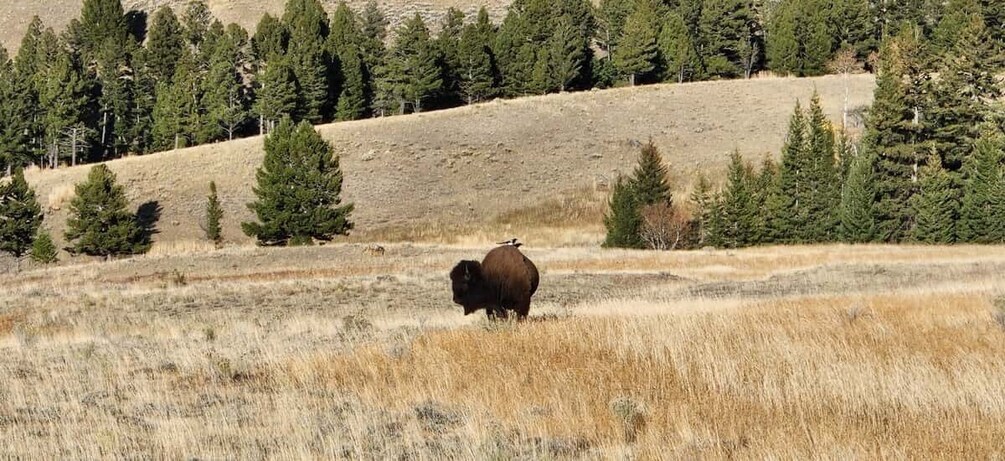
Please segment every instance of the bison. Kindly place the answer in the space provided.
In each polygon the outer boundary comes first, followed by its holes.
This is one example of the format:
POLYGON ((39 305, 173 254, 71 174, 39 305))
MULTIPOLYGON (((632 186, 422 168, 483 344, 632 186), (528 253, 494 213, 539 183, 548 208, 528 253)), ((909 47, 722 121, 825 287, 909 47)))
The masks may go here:
POLYGON ((528 315, 531 298, 539 285, 539 274, 536 266, 513 245, 504 245, 491 250, 481 263, 471 260, 461 260, 450 273, 454 302, 464 307, 464 314, 468 315, 484 308, 489 319, 507 318, 507 310, 515 311, 519 319, 524 319, 528 315))

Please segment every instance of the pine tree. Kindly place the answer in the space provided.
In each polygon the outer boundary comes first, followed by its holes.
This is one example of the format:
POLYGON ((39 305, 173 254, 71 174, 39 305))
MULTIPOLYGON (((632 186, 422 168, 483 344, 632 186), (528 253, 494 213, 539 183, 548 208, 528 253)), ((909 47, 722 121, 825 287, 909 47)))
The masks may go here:
POLYGON ((211 181, 209 186, 210 190, 210 194, 207 198, 205 217, 205 224, 204 229, 207 239, 219 246, 222 241, 222 231, 221 222, 224 212, 218 197, 216 183, 211 181))
POLYGON ((827 242, 836 240, 838 223, 836 212, 840 202, 840 191, 838 170, 835 153, 835 135, 830 123, 823 112, 818 94, 815 92, 811 100, 807 134, 808 135, 806 155, 807 165, 805 177, 808 188, 805 200, 807 212, 803 237, 807 242, 827 242))
POLYGON ((25 114, 30 112, 28 108, 29 100, 23 80, 17 75, 13 63, 8 57, 6 49, 0 46, 0 175, 8 174, 15 168, 26 166, 31 161, 30 142, 30 120, 25 118, 25 114))
POLYGON ((248 97, 240 70, 242 64, 241 51, 246 35, 235 29, 231 34, 225 34, 218 42, 210 63, 210 68, 207 77, 202 83, 203 96, 201 105, 206 112, 200 128, 199 142, 216 141, 226 139, 231 141, 249 120, 248 97))
POLYGON ((606 234, 604 246, 610 248, 641 248, 643 244, 640 235, 642 220, 639 203, 636 197, 634 187, 631 180, 622 177, 617 180, 612 190, 612 195, 608 203, 609 210, 604 219, 606 234))
POLYGON ((698 246, 703 247, 711 244, 710 232, 713 230, 712 224, 712 220, 716 205, 712 190, 711 185, 704 174, 699 175, 690 199, 694 207, 694 213, 698 238, 698 246))
POLYGON ((768 243, 771 239, 771 234, 769 228, 769 219, 765 212, 772 194, 777 190, 778 172, 778 166, 769 154, 764 156, 759 174, 751 178, 751 191, 754 203, 752 208, 758 211, 754 219, 754 224, 751 230, 751 244, 761 244, 768 243))
POLYGON ((339 57, 348 52, 351 47, 358 47, 362 46, 362 32, 360 28, 355 15, 344 1, 339 1, 337 6, 331 17, 331 21, 330 30, 328 38, 328 47, 332 56, 339 57))
POLYGON ((28 138, 27 155, 33 158, 38 158, 44 156, 44 125, 43 120, 44 112, 39 101, 39 76, 44 64, 48 62, 50 57, 45 56, 46 52, 42 43, 43 31, 43 25, 38 16, 34 16, 20 44, 19 50, 14 62, 14 69, 16 76, 15 86, 23 98, 20 116, 27 125, 27 131, 21 131, 28 138))
POLYGON ((54 168, 62 160, 68 160, 74 165, 92 139, 96 108, 93 106, 94 100, 95 83, 92 76, 83 69, 80 62, 61 49, 39 75, 39 103, 46 109, 43 117, 44 135, 49 167, 54 168))
POLYGON ((109 40, 116 46, 124 46, 128 32, 125 14, 120 0, 84 0, 79 24, 79 28, 82 42, 82 53, 88 62, 93 61, 102 48, 109 40))
POLYGON ((153 17, 149 31, 146 49, 146 64, 149 68, 151 77, 156 81, 168 82, 173 78, 177 63, 181 59, 183 50, 185 46, 185 39, 183 29, 181 24, 170 7, 163 6, 157 10, 153 17))
POLYGON ((672 205, 672 195, 668 180, 668 170, 663 162, 661 154, 651 139, 640 151, 638 162, 631 178, 631 184, 635 191, 636 199, 640 206, 659 204, 672 205))
POLYGON ((778 176, 777 189, 768 197, 766 208, 768 216, 767 233, 769 241, 773 243, 802 243, 808 218, 806 208, 811 185, 808 181, 809 162, 807 158, 806 120, 798 101, 790 121, 788 134, 783 148, 778 176))
POLYGON ((874 179, 873 167, 875 159, 871 154, 861 154, 851 159, 849 170, 842 187, 841 203, 838 212, 840 223, 840 232, 842 240, 852 243, 864 243, 874 241, 877 236, 877 230, 873 208, 875 202, 874 179))
POLYGON ((598 25, 596 38, 601 49, 607 53, 609 59, 612 57, 613 51, 617 48, 619 40, 622 35, 628 16, 632 14, 636 1, 634 0, 600 0, 597 10, 597 17, 598 25))
POLYGON ((778 6, 769 25, 767 56, 773 72, 788 73, 803 76, 822 75, 825 71, 825 66, 833 52, 833 39, 832 32, 828 26, 827 7, 822 0, 786 0, 778 6))
POLYGON ((213 16, 205 0, 189 0, 185 10, 182 16, 182 21, 185 39, 186 40, 197 59, 202 52, 203 43, 210 32, 213 20, 213 16))
POLYGON ((749 44, 752 40, 759 45, 760 38, 753 35, 756 31, 752 27, 756 24, 750 2, 746 0, 705 0, 702 5, 698 22, 698 49, 702 50, 702 59, 706 73, 711 77, 733 77, 745 75, 743 49, 750 48, 749 44))
POLYGON ((170 84, 162 82, 157 84, 155 105, 153 111, 152 141, 155 149, 165 150, 188 147, 196 142, 196 132, 201 123, 199 118, 201 110, 202 97, 198 71, 192 55, 187 49, 178 63, 175 75, 170 84))
POLYGON ((132 42, 122 45, 113 40, 106 40, 97 51, 96 64, 101 93, 98 99, 100 118, 99 124, 100 132, 98 143, 102 150, 102 158, 107 159, 114 158, 127 151, 131 141, 130 137, 134 99, 134 88, 135 74, 132 64, 132 53, 137 45, 132 42))
POLYGON ((51 264, 58 261, 58 251, 49 232, 41 228, 35 237, 31 248, 30 255, 33 262, 44 264, 51 264))
POLYGON ((242 228, 246 234, 256 238, 261 245, 281 245, 307 243, 313 240, 330 241, 337 235, 345 234, 354 227, 348 218, 353 210, 353 204, 342 204, 341 197, 343 175, 331 144, 327 143, 307 121, 295 126, 287 117, 265 140, 265 161, 257 173, 257 187, 253 188, 258 200, 247 206, 257 215, 258 222, 242 222, 242 228))
POLYGON ((341 121, 356 120, 364 117, 367 110, 365 72, 364 63, 359 51, 355 46, 345 47, 343 53, 339 58, 342 70, 342 92, 339 97, 336 114, 337 120, 341 121))
POLYGON ((500 27, 493 46, 493 54, 498 62, 501 92, 505 96, 518 96, 526 94, 528 85, 531 81, 532 70, 536 62, 535 45, 529 41, 527 20, 517 12, 515 7, 511 6, 509 11, 500 27))
POLYGON ((930 124, 934 127, 933 136, 934 145, 951 177, 955 189, 961 186, 960 170, 965 159, 972 153, 974 143, 979 134, 978 130, 990 110, 989 104, 1003 95, 994 68, 992 42, 980 16, 974 15, 966 24, 950 52, 943 55, 938 78, 932 92, 933 101, 927 115, 930 124))
POLYGON ((295 77, 292 70, 285 59, 273 54, 275 56, 267 66, 258 83, 259 87, 253 111, 260 116, 260 126, 263 132, 270 132, 278 121, 287 116, 291 116, 296 108, 297 95, 295 77))
POLYGON ((34 191, 28 184, 23 175, 23 171, 19 168, 15 172, 11 180, 7 182, 0 183, 0 251, 9 253, 18 259, 27 253, 42 222, 43 216, 34 191))
POLYGON ((941 52, 949 52, 953 50, 965 29, 976 19, 983 20, 981 7, 977 0, 950 0, 945 9, 945 13, 940 19, 937 26, 932 34, 932 44, 935 49, 941 52))
POLYGON ((900 241, 907 236, 913 224, 911 201, 917 190, 916 172, 921 162, 922 154, 926 149, 923 135, 924 127, 921 121, 922 103, 918 95, 925 84, 918 84, 917 60, 920 53, 916 29, 908 28, 887 42, 881 55, 874 99, 866 125, 865 143, 867 149, 875 153, 875 182, 876 202, 874 206, 878 240, 890 242, 900 241))
POLYGON ((676 13, 670 13, 663 24, 658 43, 660 53, 666 75, 663 80, 671 80, 681 83, 690 79, 697 73, 700 67, 700 61, 688 28, 682 16, 676 13))
POLYGON ((460 93, 469 105, 491 97, 494 92, 496 70, 494 63, 494 57, 491 46, 493 42, 495 33, 488 19, 487 11, 483 7, 479 13, 478 23, 467 25, 462 32, 459 51, 459 61, 460 93))
POLYGON ((657 21, 654 11, 646 5, 646 1, 641 3, 634 12, 628 16, 617 48, 614 49, 613 60, 615 66, 620 73, 628 77, 629 84, 634 86, 638 77, 644 77, 656 69, 657 47, 657 21))
POLYGON ((71 252, 96 256, 108 256, 143 253, 149 248, 149 242, 137 220, 135 215, 127 210, 127 202, 123 186, 117 184, 115 175, 102 163, 91 168, 87 181, 76 185, 76 195, 71 202, 65 237, 72 245, 71 252))
POLYGON ((723 245, 729 248, 739 248, 761 243, 755 240, 757 224, 757 218, 759 211, 756 207, 756 198, 751 184, 752 172, 749 164, 744 162, 738 151, 734 151, 730 157, 730 164, 728 169, 726 189, 723 194, 721 207, 722 231, 723 245))
POLYGON ((266 13, 259 22, 256 28, 256 31, 251 41, 252 52, 258 62, 263 63, 273 60, 273 56, 281 56, 285 54, 288 46, 289 38, 289 32, 284 24, 277 18, 266 13))
POLYGON ((461 76, 459 71, 461 66, 460 55, 461 38, 464 28, 464 13, 454 8, 449 8, 434 44, 438 51, 442 66, 443 85, 440 96, 441 105, 456 105, 461 102, 460 91, 461 76))
POLYGON ((546 91, 556 89, 562 93, 569 88, 580 78, 583 68, 583 58, 584 54, 579 33, 572 17, 567 14, 556 18, 554 34, 550 36, 546 44, 548 53, 539 55, 539 58, 548 63, 542 68, 547 69, 548 79, 538 77, 539 85, 546 91))
POLYGON ((949 174, 942 166, 940 157, 932 155, 920 171, 920 190, 914 201, 916 223, 912 231, 912 238, 918 242, 947 244, 955 242, 955 224, 957 219, 958 199, 949 174))
POLYGON ((298 84, 298 100, 295 118, 299 120, 306 120, 315 123, 330 119, 331 110, 334 106, 333 101, 338 94, 332 80, 332 67, 331 58, 327 51, 328 30, 329 23, 327 15, 319 0, 288 0, 283 17, 283 22, 290 33, 289 48, 286 54, 298 84))
POLYGON ((831 8, 823 8, 828 13, 828 22, 831 27, 832 42, 835 44, 835 48, 849 47, 854 50, 858 59, 863 60, 867 58, 870 53, 877 50, 876 32, 870 0, 832 0, 831 8))
POLYGON ((385 68, 381 73, 382 79, 381 86, 389 98, 398 102, 400 114, 404 112, 406 104, 411 103, 415 112, 421 112, 422 102, 431 98, 442 89, 443 81, 439 53, 430 38, 429 32, 420 15, 416 14, 399 29, 394 45, 387 60, 385 68))
POLYGON ((986 130, 977 141, 975 152, 965 162, 962 202, 957 228, 959 241, 987 244, 996 244, 1005 242, 1005 142, 999 133, 986 130))

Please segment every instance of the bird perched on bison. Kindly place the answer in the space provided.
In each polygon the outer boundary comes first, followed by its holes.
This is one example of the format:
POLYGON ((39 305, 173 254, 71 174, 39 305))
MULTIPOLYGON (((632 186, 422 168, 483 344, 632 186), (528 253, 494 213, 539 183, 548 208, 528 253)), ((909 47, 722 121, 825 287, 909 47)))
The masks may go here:
POLYGON ((506 318, 508 310, 515 311, 519 319, 526 318, 529 312, 531 297, 536 291, 539 283, 539 274, 536 266, 513 245, 504 245, 492 249, 481 262, 470 260, 461 260, 450 273, 454 302, 463 306, 465 316, 484 308, 488 318, 506 318))

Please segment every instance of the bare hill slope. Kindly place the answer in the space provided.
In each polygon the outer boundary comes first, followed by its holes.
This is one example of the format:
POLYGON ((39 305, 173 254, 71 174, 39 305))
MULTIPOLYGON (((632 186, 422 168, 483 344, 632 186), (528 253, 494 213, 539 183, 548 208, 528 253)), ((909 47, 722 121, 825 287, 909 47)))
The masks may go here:
MULTIPOLYGON (((6 0, 0 11, 0 45, 15 51, 33 16, 38 15, 46 25, 60 31, 74 18, 79 17, 83 0, 6 0)), ((453 7, 472 15, 484 4, 495 19, 500 20, 510 0, 427 0, 419 1, 397 0, 377 0, 393 26, 418 12, 432 25, 438 25, 448 8, 453 7)), ((286 0, 207 0, 215 16, 226 24, 236 22, 252 32, 263 14, 268 13, 278 15, 282 13, 286 0)), ((180 11, 189 0, 122 0, 125 10, 139 10, 151 13, 164 4, 180 11)), ((348 5, 359 12, 365 4, 366 0, 345 0, 348 5)), ((338 0, 321 0, 331 12, 336 7, 338 0)))
MULTIPOLYGON (((327 125, 318 128, 340 153, 345 174, 344 196, 358 206, 354 217, 360 231, 433 226, 446 230, 492 222, 502 213, 530 208, 552 198, 608 182, 620 172, 630 172, 637 154, 637 143, 652 137, 670 164, 677 189, 688 189, 696 170, 720 172, 733 148, 752 159, 779 151, 796 98, 806 102, 816 87, 828 115, 838 121, 846 83, 840 76, 809 79, 769 79, 653 86, 555 95, 494 102, 438 112, 327 125)), ((109 162, 127 188, 134 206, 153 200, 163 208, 157 241, 178 242, 198 239, 208 182, 217 181, 226 211, 224 236, 231 242, 246 242, 238 223, 251 217, 245 204, 253 199, 254 172, 262 160, 262 138, 247 139, 109 162)), ((47 225, 61 236, 73 184, 84 179, 89 166, 33 172, 28 175, 50 213, 47 225)), ((865 75, 848 78, 852 107, 870 103, 874 79, 865 75)))

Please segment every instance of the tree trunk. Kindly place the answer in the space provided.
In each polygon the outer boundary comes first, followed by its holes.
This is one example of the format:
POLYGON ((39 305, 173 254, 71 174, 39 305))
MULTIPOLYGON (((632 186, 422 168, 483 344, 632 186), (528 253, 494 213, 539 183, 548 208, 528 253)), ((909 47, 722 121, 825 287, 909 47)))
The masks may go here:
POLYGON ((179 134, 177 134, 175 135, 174 146, 174 150, 178 150, 179 146, 180 137, 179 134))
POLYGON ((635 85, 636 80, 635 73, 631 73, 629 77, 629 80, 630 86, 634 87, 635 85))
POLYGON ((265 133, 265 121, 264 116, 260 114, 259 120, 260 130, 260 136, 264 135, 265 133))
POLYGON ((107 147, 106 140, 107 132, 108 112, 104 111, 103 115, 102 126, 102 131, 101 140, 102 150, 105 157, 107 157, 107 150, 106 145, 107 147))
POLYGON ((78 128, 74 127, 72 131, 72 135, 71 148, 72 149, 71 156, 71 166, 76 166, 77 144, 77 136, 78 128))

